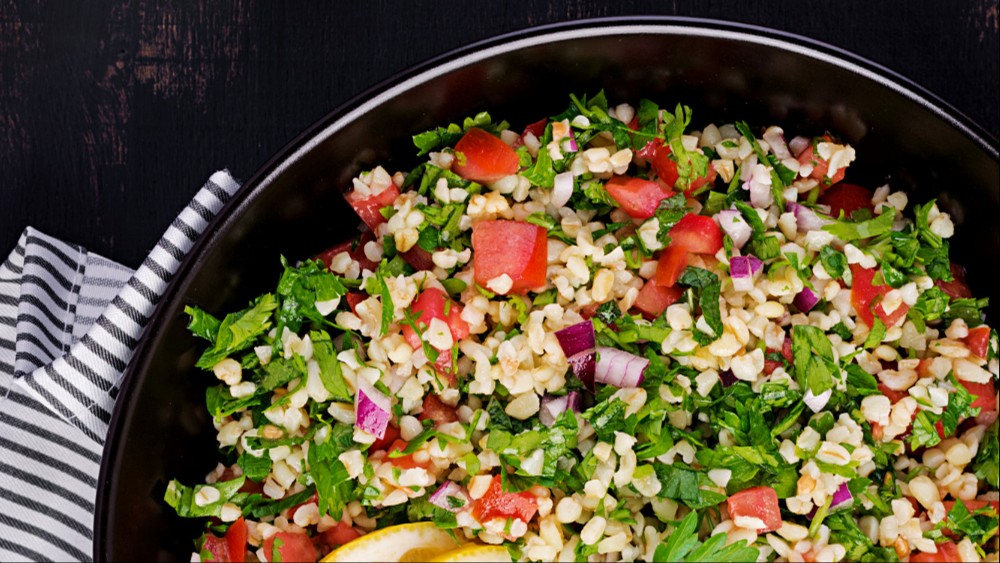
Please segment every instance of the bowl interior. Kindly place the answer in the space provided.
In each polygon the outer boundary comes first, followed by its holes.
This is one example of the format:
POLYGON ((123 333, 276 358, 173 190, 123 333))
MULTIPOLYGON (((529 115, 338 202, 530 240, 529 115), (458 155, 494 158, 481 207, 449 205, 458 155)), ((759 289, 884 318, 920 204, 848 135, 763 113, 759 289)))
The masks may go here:
POLYGON ((417 162, 410 135, 485 110, 515 128, 565 109, 569 94, 593 94, 603 89, 611 103, 636 102, 645 96, 668 108, 679 102, 694 108, 693 128, 741 119, 753 125, 782 124, 788 133, 835 133, 857 147, 858 159, 847 174, 849 180, 875 187, 886 182, 914 193, 910 201, 936 198, 960 223, 952 243, 953 258, 969 266, 969 283, 977 295, 993 296, 985 266, 998 258, 998 167, 995 141, 989 140, 935 98, 889 72, 820 44, 764 30, 703 22, 654 19, 576 23, 533 30, 483 43, 443 56, 365 93, 324 119, 264 166, 217 218, 189 256, 160 305, 126 377, 109 436, 100 482, 95 540, 95 559, 188 560, 199 525, 179 518, 161 501, 166 484, 173 477, 189 483, 202 479, 218 462, 215 435, 202 398, 213 377, 192 367, 200 352, 199 342, 188 334, 183 307, 192 303, 216 314, 241 308, 256 294, 271 290, 280 272, 279 256, 302 259, 354 234, 358 221, 341 196, 354 174, 381 163, 390 171, 409 170, 417 162))

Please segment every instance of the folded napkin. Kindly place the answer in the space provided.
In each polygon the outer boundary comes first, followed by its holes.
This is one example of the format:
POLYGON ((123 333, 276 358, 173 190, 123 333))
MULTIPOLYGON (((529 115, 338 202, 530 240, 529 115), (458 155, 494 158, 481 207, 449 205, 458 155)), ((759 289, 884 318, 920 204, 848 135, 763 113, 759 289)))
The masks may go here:
POLYGON ((137 271, 27 227, 13 252, 0 266, 0 561, 91 561, 96 490, 104 441, 122 375, 157 301, 181 261, 203 229, 240 185, 226 170, 214 174, 170 226, 137 271))

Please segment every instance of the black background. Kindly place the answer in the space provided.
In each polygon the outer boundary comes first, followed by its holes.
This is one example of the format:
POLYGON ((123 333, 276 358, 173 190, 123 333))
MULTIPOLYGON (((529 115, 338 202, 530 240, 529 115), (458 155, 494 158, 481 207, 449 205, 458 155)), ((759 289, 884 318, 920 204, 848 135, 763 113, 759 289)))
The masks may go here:
POLYGON ((766 26, 816 39, 853 52, 889 68, 930 90, 998 137, 998 0, 912 1, 719 1, 679 2, 622 0, 612 3, 579 1, 477 2, 441 1, 429 2, 232 0, 200 4, 166 0, 61 2, 0 0, 0 259, 13 247, 21 231, 29 225, 135 267, 211 172, 228 167, 237 178, 245 178, 300 131, 345 100, 411 65, 470 42, 529 26, 581 18, 645 14, 705 17, 766 26))

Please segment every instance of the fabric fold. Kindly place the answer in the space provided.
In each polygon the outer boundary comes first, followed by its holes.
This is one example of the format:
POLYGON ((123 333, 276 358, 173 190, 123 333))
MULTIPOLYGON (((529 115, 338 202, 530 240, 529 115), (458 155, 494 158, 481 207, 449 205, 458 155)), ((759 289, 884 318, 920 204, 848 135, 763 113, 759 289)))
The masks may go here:
POLYGON ((105 437, 123 373, 158 301, 179 265, 203 230, 240 186, 227 170, 215 173, 174 220, 137 271, 28 227, 0 270, 0 476, 0 561, 91 560, 96 489, 105 437))

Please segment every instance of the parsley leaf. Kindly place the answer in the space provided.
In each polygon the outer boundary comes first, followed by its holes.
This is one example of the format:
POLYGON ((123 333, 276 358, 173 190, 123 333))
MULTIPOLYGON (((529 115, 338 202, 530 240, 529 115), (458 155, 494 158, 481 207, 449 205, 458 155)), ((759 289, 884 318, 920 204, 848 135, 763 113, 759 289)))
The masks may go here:
POLYGON ((698 289, 700 311, 714 334, 707 334, 700 330, 694 333, 695 339, 704 346, 718 339, 723 333, 723 326, 719 304, 719 300, 721 292, 721 282, 715 274, 705 269, 689 266, 681 274, 677 281, 679 284, 698 289))
POLYGON ((820 261, 825 271, 834 279, 842 279, 848 263, 845 254, 839 251, 830 246, 824 246, 820 251, 820 261))
POLYGON ((859 222, 854 222, 843 220, 839 220, 823 226, 823 230, 829 232, 844 242, 870 238, 888 233, 892 228, 896 213, 892 207, 884 207, 881 215, 875 218, 859 222))
POLYGON ((793 353, 796 378, 802 388, 812 391, 813 395, 818 395, 833 387, 835 377, 840 377, 839 369, 834 360, 832 345, 829 339, 820 328, 807 325, 795 325, 792 330, 793 353))
POLYGON ((233 354, 244 350, 252 346, 257 337, 267 332, 271 325, 271 314, 276 308, 278 304, 273 295, 268 293, 257 298, 250 307, 239 312, 228 314, 219 325, 213 345, 205 351, 196 363, 197 368, 210 369, 221 360, 233 354))
POLYGON ((990 488, 997 489, 1000 485, 1000 444, 998 444, 998 423, 994 422, 986 432, 980 444, 980 448, 972 465, 975 471, 977 477, 985 480, 990 488))
POLYGON ((238 493, 246 479, 244 475, 229 481, 219 482, 209 485, 197 485, 193 487, 188 487, 176 480, 171 480, 168 484, 164 496, 164 501, 176 511, 179 516, 184 518, 217 517, 221 515, 222 506, 238 493), (214 488, 220 493, 218 499, 214 502, 203 505, 196 504, 195 499, 198 492, 206 488, 214 488))
POLYGON ((414 145, 420 150, 417 156, 423 156, 436 149, 448 146, 453 146, 464 134, 469 129, 475 127, 481 128, 497 134, 501 131, 508 128, 509 124, 505 121, 496 124, 492 124, 492 119, 487 112, 481 112, 474 116, 465 118, 462 125, 452 123, 447 127, 439 127, 413 136, 414 145))
POLYGON ((653 561, 657 563, 676 562, 725 562, 756 561, 759 555, 759 550, 747 544, 746 540, 741 540, 725 546, 726 534, 717 534, 712 536, 702 544, 698 538, 699 514, 693 510, 681 520, 671 533, 666 534, 666 540, 658 545, 654 552, 653 561))

